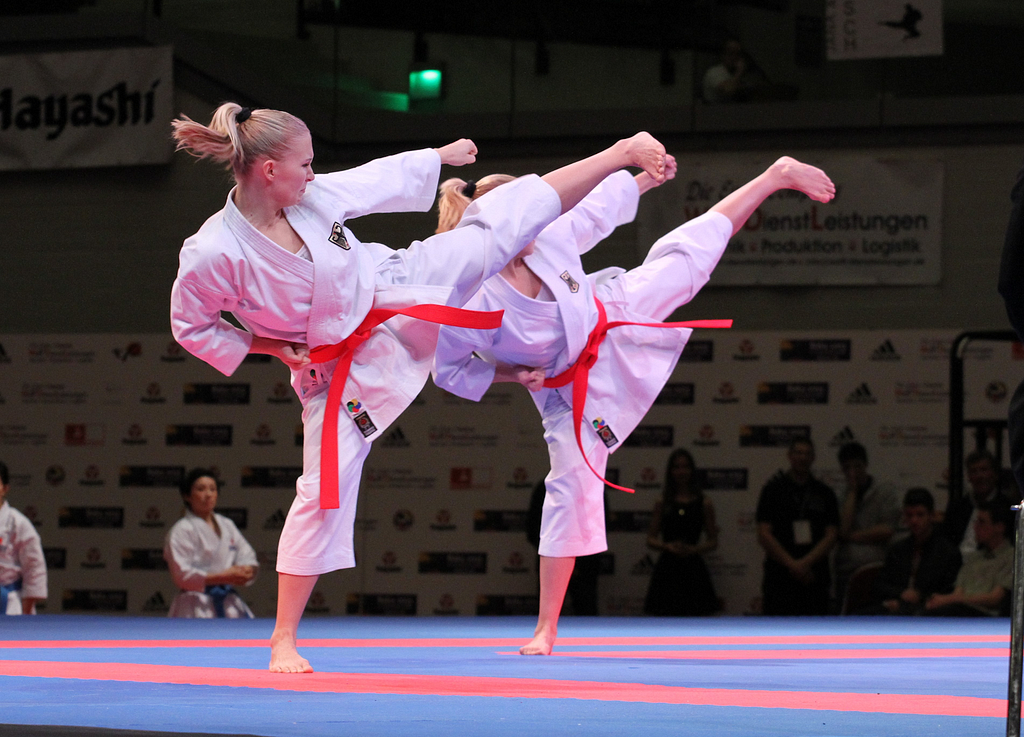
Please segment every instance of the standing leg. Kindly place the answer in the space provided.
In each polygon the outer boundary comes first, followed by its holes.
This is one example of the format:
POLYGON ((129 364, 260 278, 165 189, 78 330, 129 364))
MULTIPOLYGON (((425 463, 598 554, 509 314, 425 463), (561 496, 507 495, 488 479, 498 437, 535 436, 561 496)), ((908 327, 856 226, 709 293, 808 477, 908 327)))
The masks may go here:
POLYGON ((521 655, 550 655, 557 636, 557 624, 570 578, 575 564, 575 557, 552 557, 541 555, 540 560, 540 597, 539 616, 533 639, 519 650, 521 655))
POLYGON ((306 605, 319 576, 297 576, 279 572, 278 589, 277 618, 271 640, 271 658, 269 668, 271 672, 286 673, 308 673, 314 671, 308 661, 297 653, 297 628, 306 605))

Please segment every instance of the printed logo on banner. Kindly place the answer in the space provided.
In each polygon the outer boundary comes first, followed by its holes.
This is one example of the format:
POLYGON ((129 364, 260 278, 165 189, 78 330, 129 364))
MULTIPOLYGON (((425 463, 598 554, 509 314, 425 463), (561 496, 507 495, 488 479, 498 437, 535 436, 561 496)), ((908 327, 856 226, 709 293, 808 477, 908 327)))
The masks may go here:
POLYGON ((721 383, 717 389, 716 393, 712 400, 714 403, 723 404, 739 403, 740 399, 736 394, 735 384, 726 381, 721 383))
POLYGON ((609 512, 607 518, 607 532, 646 532, 649 528, 653 514, 651 511, 637 510, 620 510, 609 512))
POLYGON ((780 360, 784 362, 833 361, 851 361, 851 339, 817 339, 795 340, 781 340, 780 345, 780 360))
POLYGON ((418 475, 410 468, 390 468, 375 467, 366 469, 363 482, 367 488, 384 488, 398 490, 429 490, 437 488, 437 477, 428 475, 418 475))
POLYGON ((156 382, 150 382, 147 386, 145 395, 139 400, 143 403, 148 404, 164 404, 167 400, 162 393, 162 388, 160 384, 156 382))
POLYGON ((61 507, 58 514, 58 527, 63 528, 119 529, 124 527, 124 507, 61 507))
POLYGON ((945 362, 949 360, 952 342, 946 339, 922 338, 920 342, 919 351, 920 359, 928 361, 941 361, 945 362))
POLYGON ((319 590, 314 590, 304 610, 304 613, 313 615, 320 614, 329 614, 331 610, 323 593, 319 590))
POLYGON ((35 506, 30 504, 25 506, 22 510, 23 513, 30 522, 37 528, 44 525, 44 521, 40 518, 38 510, 35 506))
POLYGON ((167 526, 162 518, 161 513, 159 508, 155 506, 151 506, 146 509, 143 519, 139 523, 139 527, 150 528, 162 528, 167 526))
POLYGON ((391 448, 403 448, 412 446, 410 442, 405 435, 400 426, 396 425, 393 429, 381 438, 378 442, 381 446, 391 448))
POLYGON ((354 530, 362 532, 373 532, 377 530, 378 524, 378 519, 374 518, 361 517, 357 516, 354 522, 354 530))
POLYGON ((748 489, 748 468, 706 468, 700 470, 700 477, 703 483, 701 488, 706 490, 727 491, 739 491, 748 489))
POLYGON ((994 403, 1000 403, 1006 400, 1008 393, 1007 385, 1003 381, 997 380, 993 380, 986 385, 985 391, 985 395, 987 399, 994 403))
POLYGON ((192 425, 168 425, 165 434, 165 445, 170 446, 228 447, 232 445, 233 425, 192 425))
POLYGON ((757 386, 758 404, 827 404, 829 395, 829 384, 825 382, 762 382, 757 386))
POLYGON ((129 358, 136 358, 141 356, 143 352, 143 348, 140 342, 132 342, 123 347, 114 348, 112 352, 115 357, 122 362, 127 362, 129 358))
POLYGON ((539 608, 539 598, 535 595, 477 595, 476 616, 536 616, 539 608))
POLYGON ((263 528, 265 530, 270 530, 279 531, 283 529, 286 520, 286 516, 283 510, 279 508, 264 521, 263 528))
POLYGON ((65 481, 66 477, 65 469, 60 465, 50 465, 45 472, 45 479, 50 486, 59 486, 65 481))
POLYGON ((462 574, 481 575, 487 573, 487 552, 445 552, 423 552, 419 553, 418 570, 419 574, 462 574))
POLYGON ((873 351, 870 357, 870 361, 900 361, 902 356, 898 353, 890 339, 886 339, 873 351))
POLYGON ((409 530, 413 525, 415 521, 415 517, 411 510, 405 509, 399 509, 393 514, 392 521, 395 528, 402 532, 409 530))
POLYGON ((85 469, 82 477, 78 482, 80 486, 92 487, 105 485, 105 482, 101 476, 101 471, 99 466, 95 464, 90 464, 85 469))
POLYGON ((127 429, 126 433, 122 438, 122 444, 127 445, 144 445, 148 444, 148 440, 145 436, 144 431, 141 425, 137 423, 132 423, 127 429))
POLYGON ((526 531, 527 514, 526 510, 474 510, 474 532, 522 532, 526 531))
POLYGON ((714 342, 711 340, 691 340, 686 343, 678 362, 691 363, 702 363, 713 362, 714 358, 714 342))
POLYGON ((845 426, 832 437, 829 442, 829 447, 841 447, 841 446, 856 440, 855 434, 848 425, 845 426))
POLYGON ((755 361, 760 360, 760 356, 756 350, 755 344, 750 339, 744 339, 739 343, 737 351, 733 355, 733 360, 740 361, 755 361))
POLYGON ((185 466, 122 466, 119 473, 119 487, 147 487, 180 488, 185 476, 185 466))
POLYGON ((160 357, 160 362, 173 363, 185 362, 186 358, 186 354, 183 348, 175 341, 171 341, 166 345, 164 353, 160 357))
MULTIPOLYGON (((639 425, 622 444, 626 447, 652 447, 669 448, 674 446, 674 425, 639 425)), ((606 475, 607 480, 612 479, 606 475)))
POLYGON ((191 383, 183 385, 183 404, 188 405, 250 405, 251 386, 247 383, 191 383))
POLYGON ((608 596, 605 600, 605 613, 609 616, 624 616, 626 617, 639 616, 643 614, 644 597, 632 596, 608 596))
POLYGON ((72 343, 56 343, 38 342, 29 344, 28 351, 29 363, 75 364, 95 363, 95 350, 76 349, 72 343))
POLYGON ((883 447, 945 447, 948 442, 948 433, 931 431, 928 427, 921 425, 900 425, 892 426, 880 426, 878 434, 879 444, 883 447))
POLYGON ((21 390, 21 400, 23 404, 34 405, 38 404, 51 405, 73 405, 84 404, 89 400, 87 391, 69 388, 65 384, 55 383, 23 383, 21 390))
POLYGON ((68 446, 102 446, 105 442, 105 427, 103 424, 91 423, 73 423, 65 425, 65 433, 64 444, 68 446))
POLYGON ((459 610, 454 607, 455 602, 454 597, 449 593, 444 593, 439 599, 438 606, 433 609, 433 614, 438 615, 446 615, 450 616, 459 614, 459 610))
POLYGON ((145 613, 162 613, 166 614, 171 609, 160 591, 155 591, 146 601, 143 605, 142 610, 145 613))
POLYGON ((529 572, 524 556, 519 551, 513 551, 509 556, 506 563, 501 569, 502 572, 508 574, 524 574, 529 572))
POLYGON ((863 382, 850 393, 846 400, 846 404, 872 405, 877 404, 877 400, 873 395, 867 383, 863 382))
POLYGON ((248 508, 227 508, 217 507, 217 512, 230 519, 236 526, 239 530, 243 530, 247 528, 248 512, 248 508))
POLYGON ((380 563, 375 567, 377 572, 386 573, 397 573, 402 571, 402 567, 398 563, 398 557, 394 552, 389 550, 382 554, 380 563))
POLYGON ((645 467, 641 469, 639 477, 633 486, 637 489, 649 490, 662 488, 659 480, 657 471, 650 467, 645 467))
POLYGON ((497 447, 499 438, 499 433, 488 433, 480 432, 475 426, 442 426, 436 425, 430 427, 428 431, 428 440, 430 447, 497 447))
POLYGON ((635 563, 634 563, 630 570, 630 575, 635 576, 650 576, 653 572, 655 565, 655 563, 650 554, 646 554, 635 563))
POLYGON ((11 364, 12 360, 5 349, 2 343, 0 343, 0 364, 11 364))
POLYGON ((123 612, 127 610, 127 602, 128 594, 126 590, 71 589, 65 589, 62 594, 62 611, 114 611, 123 612))
POLYGON ((269 446, 276 445, 276 440, 273 438, 271 426, 266 423, 262 423, 255 428, 253 436, 250 440, 250 444, 256 446, 269 446))
POLYGON ((521 489, 530 488, 533 486, 526 468, 520 466, 513 469, 512 479, 506 483, 506 488, 513 489, 521 489))
POLYGON ((926 404, 947 403, 949 395, 948 390, 943 382, 913 381, 897 381, 894 387, 895 401, 899 404, 926 404))
POLYGON ((811 435, 810 425, 745 425, 740 427, 739 436, 739 447, 787 447, 796 439, 810 439, 811 435))
POLYGON ((278 404, 292 404, 295 400, 295 396, 289 385, 282 381, 278 381, 273 386, 270 394, 267 399, 267 403, 278 404))
POLYGON ((414 616, 417 612, 417 594, 371 594, 349 593, 347 597, 346 613, 350 615, 360 614, 365 615, 394 616, 414 616))
POLYGON ((695 394, 695 385, 692 383, 670 383, 665 385, 654 402, 655 405, 690 405, 694 404, 695 394))
POLYGON ((97 547, 91 547, 86 551, 86 555, 84 560, 80 562, 80 567, 84 569, 102 569, 106 568, 106 564, 103 560, 101 550, 97 547))
POLYGON ((716 431, 712 425, 707 424, 700 427, 697 438, 692 441, 692 444, 699 447, 712 447, 721 445, 720 441, 716 436, 716 431))
POLYGON ((7 425, 0 425, 0 445, 9 446, 20 446, 29 445, 36 446, 48 444, 48 433, 29 430, 27 425, 19 424, 9 424, 7 425))
POLYGON ((65 570, 67 561, 67 552, 66 548, 44 548, 43 551, 47 570, 65 570))
POLYGON ((163 556, 163 550, 159 548, 123 548, 121 554, 121 570, 167 570, 168 566, 163 556))
POLYGON ((479 490, 492 488, 493 469, 489 467, 458 467, 450 469, 450 489, 455 490, 479 490))
POLYGON ((450 511, 447 509, 439 509, 436 514, 434 520, 430 525, 430 529, 437 531, 452 531, 457 529, 456 525, 452 523, 452 519, 450 511))

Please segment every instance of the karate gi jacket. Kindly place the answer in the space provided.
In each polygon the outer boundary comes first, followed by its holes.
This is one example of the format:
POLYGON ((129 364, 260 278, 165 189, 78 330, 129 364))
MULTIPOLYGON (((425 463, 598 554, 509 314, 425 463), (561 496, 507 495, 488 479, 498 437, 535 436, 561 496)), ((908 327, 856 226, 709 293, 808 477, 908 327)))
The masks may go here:
MULTIPOLYGON (((21 579, 22 585, 20 592, 13 592, 19 602, 23 598, 46 599, 48 594, 48 582, 46 564, 39 534, 27 517, 9 505, 5 500, 0 508, 0 586, 9 586, 21 579)), ((9 611, 12 606, 9 599, 9 611)))

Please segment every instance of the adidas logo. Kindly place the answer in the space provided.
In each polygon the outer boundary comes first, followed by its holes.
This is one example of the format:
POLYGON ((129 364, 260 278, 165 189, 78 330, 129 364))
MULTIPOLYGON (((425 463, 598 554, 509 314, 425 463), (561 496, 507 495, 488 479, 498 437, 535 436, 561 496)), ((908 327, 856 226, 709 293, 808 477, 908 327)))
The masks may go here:
POLYGON ((145 612, 164 613, 169 612, 169 607, 163 597, 161 592, 157 590, 144 604, 141 611, 145 612))
POLYGON ((653 572, 655 565, 654 561, 648 553, 645 556, 634 564, 630 571, 631 575, 649 575, 653 572))
POLYGON ((846 401, 847 404, 877 404, 877 399, 873 396, 867 383, 865 382, 853 390, 847 398, 846 401))
POLYGON ((283 529, 286 517, 285 513, 280 508, 268 518, 263 525, 263 529, 268 530, 275 530, 279 531, 283 529))
POLYGON ((877 347, 871 355, 870 360, 875 361, 898 361, 902 358, 888 338, 882 344, 877 347))
POLYGON ((830 447, 838 447, 855 440, 855 436, 852 430, 849 426, 843 426, 845 427, 833 436, 829 443, 830 447))
POLYGON ((411 444, 404 434, 400 427, 396 426, 392 431, 383 437, 383 439, 379 441, 384 447, 409 447, 411 444))

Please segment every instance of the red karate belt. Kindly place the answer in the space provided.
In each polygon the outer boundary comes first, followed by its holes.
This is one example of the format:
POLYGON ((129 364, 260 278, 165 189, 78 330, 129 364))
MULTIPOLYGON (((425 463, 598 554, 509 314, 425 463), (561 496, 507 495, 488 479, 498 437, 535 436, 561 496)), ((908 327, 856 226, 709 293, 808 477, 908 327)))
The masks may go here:
POLYGON ((634 489, 611 483, 595 470, 589 461, 583 448, 581 438, 581 428, 590 372, 598 358, 599 348, 609 330, 623 326, 638 326, 658 328, 731 328, 733 320, 729 319, 719 320, 700 320, 677 322, 666 322, 646 323, 623 321, 608 322, 604 305, 595 297, 598 313, 598 321, 591 333, 587 344, 573 365, 556 376, 545 379, 544 388, 560 388, 574 381, 572 399, 573 422, 578 447, 588 467, 604 484, 628 493, 634 493, 634 489))
POLYGON ((338 422, 344 390, 356 349, 370 338, 373 329, 392 317, 402 315, 429 322, 456 327, 476 329, 492 329, 500 327, 503 310, 489 312, 475 311, 434 304, 422 304, 400 309, 375 308, 370 310, 363 322, 344 340, 336 344, 319 346, 310 350, 310 357, 314 363, 324 363, 334 359, 338 359, 329 387, 321 443, 321 458, 320 509, 339 509, 338 436, 338 422))

